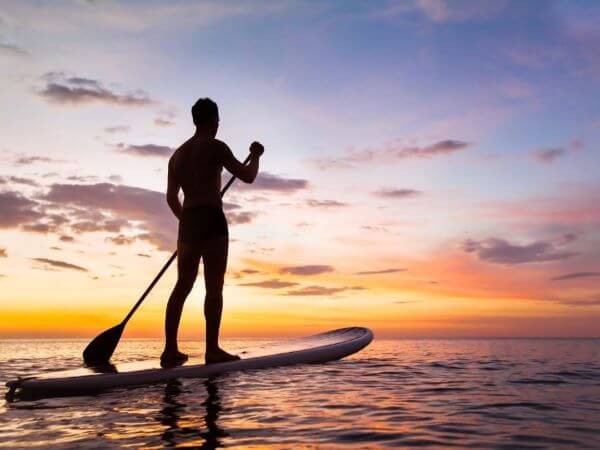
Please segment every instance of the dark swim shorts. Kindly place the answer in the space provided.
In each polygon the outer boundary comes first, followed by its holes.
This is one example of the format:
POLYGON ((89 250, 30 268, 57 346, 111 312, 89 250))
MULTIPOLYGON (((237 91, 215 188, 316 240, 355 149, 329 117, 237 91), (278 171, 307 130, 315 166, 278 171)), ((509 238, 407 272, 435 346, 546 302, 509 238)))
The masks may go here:
POLYGON ((228 225, 224 214, 221 208, 210 206, 195 206, 193 207, 183 208, 179 224, 178 238, 180 242, 189 243, 200 243, 205 240, 228 236, 228 225))

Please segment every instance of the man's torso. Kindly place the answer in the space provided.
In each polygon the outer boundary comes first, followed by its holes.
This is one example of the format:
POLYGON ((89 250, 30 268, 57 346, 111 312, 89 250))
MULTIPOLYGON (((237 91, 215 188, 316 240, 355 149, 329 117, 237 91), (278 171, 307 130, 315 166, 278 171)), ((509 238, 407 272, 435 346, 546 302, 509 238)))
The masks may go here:
POLYGON ((201 205, 221 207, 220 191, 221 187, 221 175, 223 167, 221 153, 220 142, 214 139, 201 141, 195 138, 191 138, 175 151, 170 162, 171 167, 184 193, 183 207, 188 208, 201 205))

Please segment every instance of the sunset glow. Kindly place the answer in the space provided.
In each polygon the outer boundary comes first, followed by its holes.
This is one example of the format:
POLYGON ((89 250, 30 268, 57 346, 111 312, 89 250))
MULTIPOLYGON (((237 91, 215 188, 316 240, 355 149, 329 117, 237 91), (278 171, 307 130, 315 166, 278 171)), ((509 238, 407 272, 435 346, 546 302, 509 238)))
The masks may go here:
MULTIPOLYGON (((593 2, 470 2, 471 7, 453 10, 444 1, 384 2, 177 2, 5 2, 0 13, 1 110, 0 120, 0 337, 90 337, 121 320, 175 249, 176 222, 165 201, 167 158, 194 132, 189 109, 198 97, 211 97, 220 105, 220 138, 243 160, 254 139, 266 145, 259 176, 251 186, 237 180, 224 198, 231 238, 222 330, 225 336, 291 336, 355 325, 369 327, 379 337, 419 337, 600 336, 600 195, 598 139, 600 135, 600 4, 593 2)), ((165 303, 176 277, 172 266, 128 326, 125 337, 162 337, 165 303)), ((203 283, 199 279, 184 309, 181 337, 196 340, 204 334, 203 283)))

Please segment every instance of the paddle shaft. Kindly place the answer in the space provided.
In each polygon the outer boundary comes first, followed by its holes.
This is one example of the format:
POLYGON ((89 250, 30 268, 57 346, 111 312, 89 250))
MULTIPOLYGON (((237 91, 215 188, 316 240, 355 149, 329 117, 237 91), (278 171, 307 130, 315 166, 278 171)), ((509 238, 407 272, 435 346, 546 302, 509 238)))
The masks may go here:
MULTIPOLYGON (((133 307, 121 323, 122 326, 124 327, 129 320, 142 303, 153 288, 177 256, 177 251, 175 251, 153 280, 133 307)), ((236 178, 234 175, 230 179, 222 189, 220 194, 222 198, 231 185, 232 185, 236 178)), ((252 155, 250 153, 244 161, 242 165, 246 165, 249 161, 252 155)))

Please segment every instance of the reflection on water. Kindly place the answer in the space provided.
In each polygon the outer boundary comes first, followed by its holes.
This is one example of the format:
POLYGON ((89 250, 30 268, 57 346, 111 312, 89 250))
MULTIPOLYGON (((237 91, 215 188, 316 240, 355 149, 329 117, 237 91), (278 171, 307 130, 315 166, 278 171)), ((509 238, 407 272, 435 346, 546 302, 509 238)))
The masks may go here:
POLYGON ((171 447, 194 444, 199 448, 206 449, 216 449, 223 445, 221 439, 229 435, 219 427, 218 421, 221 408, 218 383, 217 378, 211 377, 202 382, 206 389, 207 399, 201 404, 204 408, 203 422, 193 425, 187 425, 181 420, 188 405, 177 399, 184 393, 181 381, 173 380, 166 383, 164 394, 164 405, 157 416, 158 422, 166 427, 161 435, 161 439, 165 445, 171 447))
MULTIPOLYGON (((113 448, 126 447, 159 448, 169 447, 218 448, 373 448, 394 446, 415 447, 504 448, 600 448, 600 340, 533 340, 377 340, 359 354, 337 362, 226 374, 213 379, 184 379, 140 388, 111 390, 100 395, 0 403, 0 448, 113 448)), ((0 341, 0 383, 21 375, 78 367, 84 341, 0 341)), ((146 359, 160 354, 162 341, 123 341, 115 363, 146 359)), ((233 349, 258 344, 249 340, 227 342, 227 347, 233 349)), ((182 350, 193 353, 201 352, 199 344, 189 342, 182 350)))

